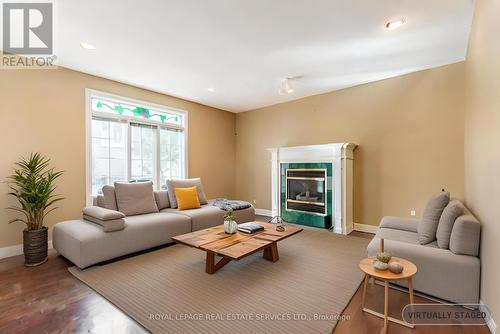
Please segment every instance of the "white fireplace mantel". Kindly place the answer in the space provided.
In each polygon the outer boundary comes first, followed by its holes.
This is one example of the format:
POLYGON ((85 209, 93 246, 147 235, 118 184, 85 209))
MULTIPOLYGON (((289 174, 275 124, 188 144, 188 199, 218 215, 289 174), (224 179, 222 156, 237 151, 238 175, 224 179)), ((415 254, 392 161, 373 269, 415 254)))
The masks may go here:
POLYGON ((353 172, 354 149, 358 146, 352 143, 334 143, 330 144, 314 145, 303 146, 271 148, 267 150, 271 153, 272 183, 272 210, 273 216, 280 215, 281 206, 280 203, 281 190, 280 163, 332 163, 333 167, 332 208, 333 213, 332 220, 333 232, 343 234, 349 234, 353 229, 353 172))

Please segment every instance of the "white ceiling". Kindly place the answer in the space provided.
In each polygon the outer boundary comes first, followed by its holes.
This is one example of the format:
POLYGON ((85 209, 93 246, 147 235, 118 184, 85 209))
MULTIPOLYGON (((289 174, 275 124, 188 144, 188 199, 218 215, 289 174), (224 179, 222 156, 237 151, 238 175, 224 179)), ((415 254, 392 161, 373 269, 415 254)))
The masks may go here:
POLYGON ((57 0, 59 65, 234 112, 240 112, 390 77, 465 60, 474 4, 471 0, 226 0, 57 0), (278 95, 279 83, 284 77, 303 76, 294 82, 296 91, 287 95, 278 95), (405 17, 408 23, 396 30, 388 30, 383 26, 388 20, 405 17), (85 50, 80 47, 81 40, 93 44, 96 50, 85 50), (215 88, 215 92, 208 92, 209 87, 215 88))

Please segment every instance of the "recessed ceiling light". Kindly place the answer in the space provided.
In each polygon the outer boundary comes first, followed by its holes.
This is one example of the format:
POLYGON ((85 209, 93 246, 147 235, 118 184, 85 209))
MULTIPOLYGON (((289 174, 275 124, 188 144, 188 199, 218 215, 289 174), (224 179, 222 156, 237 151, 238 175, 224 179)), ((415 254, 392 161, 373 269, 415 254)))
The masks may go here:
POLYGON ((396 29, 400 27, 406 23, 406 19, 405 18, 401 18, 396 20, 390 21, 388 21, 385 26, 387 29, 392 30, 396 29))
POLYGON ((215 92, 215 88, 214 87, 210 87, 206 89, 210 92, 215 92))
POLYGON ((84 49, 89 50, 94 50, 95 48, 95 46, 91 44, 84 42, 80 42, 80 46, 84 49))

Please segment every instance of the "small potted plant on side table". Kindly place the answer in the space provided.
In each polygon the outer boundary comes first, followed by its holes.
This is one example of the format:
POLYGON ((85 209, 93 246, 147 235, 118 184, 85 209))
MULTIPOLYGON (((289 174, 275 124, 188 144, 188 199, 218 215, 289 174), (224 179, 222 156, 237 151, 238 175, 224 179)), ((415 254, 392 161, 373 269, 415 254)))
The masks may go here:
POLYGON ((56 171, 49 166, 50 160, 44 157, 39 153, 33 153, 27 158, 22 158, 15 163, 14 174, 8 177, 9 188, 11 189, 9 195, 14 196, 18 201, 21 207, 9 207, 8 209, 15 211, 22 214, 22 216, 10 220, 9 223, 18 222, 26 223, 26 227, 23 231, 23 248, 26 266, 37 266, 47 261, 48 245, 48 229, 44 224, 44 220, 48 213, 58 208, 50 206, 63 199, 54 193, 56 188, 55 181, 64 173, 61 171, 56 171))

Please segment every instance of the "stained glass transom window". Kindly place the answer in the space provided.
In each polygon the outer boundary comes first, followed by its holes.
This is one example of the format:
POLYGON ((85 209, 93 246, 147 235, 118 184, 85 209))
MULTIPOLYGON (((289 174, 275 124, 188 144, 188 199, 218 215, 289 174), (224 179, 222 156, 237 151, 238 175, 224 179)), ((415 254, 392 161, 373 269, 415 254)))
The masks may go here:
POLYGON ((183 124, 182 115, 149 107, 134 105, 129 103, 116 101, 109 99, 93 97, 91 101, 93 111, 96 112, 108 113, 123 116, 127 116, 159 123, 164 124, 170 124, 181 125, 183 124))
POLYGON ((115 182, 137 182, 152 181, 156 189, 166 189, 166 179, 186 178, 186 151, 184 126, 186 114, 178 111, 171 111, 167 108, 129 103, 127 99, 112 98, 105 96, 91 95, 88 101, 91 111, 89 154, 90 163, 89 198, 101 194, 103 185, 111 185, 115 182))

